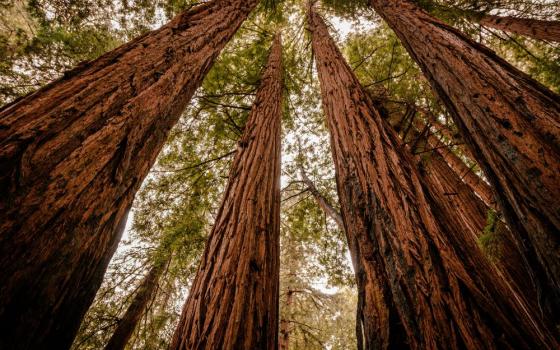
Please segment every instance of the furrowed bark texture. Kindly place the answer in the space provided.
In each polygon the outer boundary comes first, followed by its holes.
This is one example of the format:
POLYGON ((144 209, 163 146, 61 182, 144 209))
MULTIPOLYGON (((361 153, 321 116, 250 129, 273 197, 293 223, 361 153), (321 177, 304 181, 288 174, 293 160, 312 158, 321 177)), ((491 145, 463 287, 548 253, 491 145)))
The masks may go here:
MULTIPOLYGON (((434 146, 435 136, 431 135, 426 138, 424 147, 434 149, 428 158, 415 156, 420 175, 423 179, 429 192, 439 194, 435 203, 434 212, 445 212, 449 216, 454 216, 461 226, 454 227, 456 231, 461 230, 466 234, 470 234, 476 240, 481 236, 486 225, 488 208, 480 198, 476 196, 472 189, 448 164, 445 159, 434 146)), ((527 266, 525 257, 519 252, 514 242, 512 233, 506 226, 498 222, 494 228, 498 231, 494 233, 499 252, 493 261, 504 278, 513 286, 515 293, 521 295, 532 310, 538 310, 537 299, 537 289, 527 266)), ((543 322, 550 320, 551 314, 543 318, 543 322)), ((541 313, 532 312, 533 316, 539 317, 541 313)))
POLYGON ((484 15, 475 17, 478 22, 479 23, 484 26, 536 39, 547 41, 560 42, 560 21, 546 21, 526 18, 522 18, 507 16, 484 15))
MULTIPOLYGON (((408 119, 407 110, 414 110, 422 114, 427 120, 423 121, 418 118, 410 118, 409 122, 412 126, 401 137, 411 134, 404 142, 408 151, 412 154, 418 168, 419 173, 423 178, 429 191, 433 192, 437 191, 444 202, 439 203, 441 210, 446 210, 448 214, 457 216, 463 223, 457 229, 465 230, 478 240, 481 236, 487 224, 487 211, 495 208, 484 202, 484 193, 491 195, 491 188, 479 177, 448 147, 434 134, 430 132, 430 127, 435 125, 436 133, 444 136, 450 140, 455 138, 450 131, 437 120, 433 114, 426 110, 413 104, 406 103, 407 109, 401 118, 385 118, 398 134, 402 130, 403 120, 408 119), (411 150, 412 145, 416 145, 415 149, 411 150)), ((493 234, 492 243, 492 261, 498 268, 517 293, 521 295, 533 310, 540 310, 544 322, 548 324, 554 317, 545 313, 536 302, 538 300, 537 287, 534 282, 527 259, 515 244, 514 236, 507 226, 498 219, 492 225, 493 234)), ((372 96, 375 109, 383 108, 389 101, 377 96, 372 96)))
POLYGON ((174 334, 171 349, 278 349, 279 249, 280 191, 280 131, 282 84, 281 51, 280 40, 277 36, 273 45, 266 68, 233 163, 227 188, 196 277, 184 307, 180 322, 174 334))
POLYGON ((161 263, 161 262, 154 264, 142 281, 131 303, 123 316, 119 321, 118 325, 106 346, 104 350, 123 350, 125 348, 148 305, 153 298, 158 288, 158 283, 161 276, 169 262, 161 263))
POLYGON ((404 150, 396 134, 389 129, 337 49, 323 21, 315 12, 310 11, 309 23, 325 112, 331 134, 331 142, 342 214, 346 230, 357 238, 361 262, 365 268, 364 323, 365 349, 409 348, 414 349, 486 349, 507 348, 528 349, 537 347, 552 348, 557 345, 535 320, 527 313, 525 305, 518 303, 514 295, 485 258, 477 246, 473 236, 455 228, 460 226, 460 221, 444 212, 439 213, 435 202, 444 202, 437 194, 426 192, 411 158, 404 150))
POLYGON ((68 348, 101 282, 104 271, 120 239, 116 227, 131 204, 135 193, 152 165, 166 138, 216 57, 257 3, 257 0, 215 0, 190 9, 159 29, 148 33, 66 74, 63 78, 0 110, 0 272, 0 349, 68 348))
MULTIPOLYGON (((477 194, 481 199, 489 208, 496 209, 496 202, 491 187, 469 167, 465 164, 463 160, 453 153, 453 151, 448 147, 441 147, 445 145, 434 135, 430 131, 426 137, 426 141, 429 146, 443 158, 448 165, 459 178, 471 188, 473 192, 477 194)), ((426 126, 421 120, 415 119, 414 122, 414 126, 418 131, 423 130, 426 126)), ((440 130, 437 126, 435 130, 440 130)), ((432 124, 430 121, 429 123, 430 127, 432 124)))
POLYGON ((516 244, 530 256, 535 257, 530 268, 536 272, 541 291, 549 291, 540 302, 550 310, 550 314, 559 314, 560 296, 560 193, 560 155, 559 151, 560 121, 560 97, 545 88, 495 55, 491 50, 472 41, 458 31, 427 14, 407 0, 372 0, 373 7, 387 22, 401 40, 411 56, 419 65, 453 118, 462 136, 485 173, 495 193, 496 199, 511 229, 516 235, 516 244))

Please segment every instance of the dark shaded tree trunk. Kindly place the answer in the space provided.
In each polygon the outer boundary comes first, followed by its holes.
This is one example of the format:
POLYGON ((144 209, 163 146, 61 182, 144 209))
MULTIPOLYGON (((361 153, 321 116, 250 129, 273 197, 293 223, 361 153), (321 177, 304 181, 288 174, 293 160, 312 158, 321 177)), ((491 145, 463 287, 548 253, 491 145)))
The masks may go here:
POLYGON ((449 127, 440 122, 434 114, 429 110, 425 108, 418 106, 411 105, 407 103, 410 107, 410 108, 414 109, 425 117, 425 118, 430 124, 430 126, 434 127, 438 133, 446 138, 458 148, 461 152, 463 154, 470 159, 474 161, 475 157, 472 154, 471 150, 469 149, 462 139, 460 134, 451 131, 449 127))
POLYGON ((517 299, 477 246, 473 236, 457 229, 462 223, 446 211, 438 212, 439 194, 427 192, 411 158, 404 150, 396 134, 390 130, 359 83, 333 42, 322 19, 311 10, 309 22, 323 100, 323 108, 327 117, 342 213, 345 229, 357 238, 359 253, 365 267, 364 323, 365 349, 403 348, 422 349, 439 349, 554 348, 557 344, 542 325, 528 313, 527 306, 517 299))
POLYGON ((280 212, 280 126, 282 98, 281 38, 276 37, 263 76, 230 172, 229 182, 196 277, 184 307, 180 322, 175 332, 170 349, 278 349, 279 248, 280 212))
MULTIPOLYGON (((453 151, 443 143, 434 135, 429 132, 426 136, 426 141, 430 148, 436 152, 444 159, 447 164, 460 179, 470 187, 472 191, 478 195, 485 204, 488 207, 496 210, 496 202, 491 187, 479 176, 474 172, 472 168, 468 167, 463 160, 453 153, 453 151)), ((415 119, 414 126, 418 131, 423 130, 426 126, 421 120, 415 119)), ((439 130, 439 129, 436 125, 436 129, 439 130)))
MULTIPOLYGON (((497 210, 497 204, 491 187, 469 167, 465 163, 464 161, 452 152, 451 148, 446 146, 440 139, 430 132, 427 132, 427 138, 426 142, 445 159, 446 163, 452 168, 454 172, 460 176, 463 181, 468 184, 471 188, 483 201, 488 206, 493 209, 497 210)), ((408 133, 411 129, 415 129, 420 132, 428 128, 433 127, 439 135, 444 137, 455 146, 467 157, 474 161, 474 158, 469 149, 464 144, 459 135, 455 134, 447 127, 440 122, 433 113, 426 109, 407 102, 394 101, 397 103, 406 105, 407 108, 420 114, 424 117, 425 121, 420 120, 417 118, 410 118, 410 125, 406 129, 408 133)), ((397 132, 403 125, 398 125, 397 132)), ((380 100, 380 103, 385 102, 380 100)))
MULTIPOLYGON (((436 202, 435 212, 445 212, 456 217, 460 225, 454 229, 459 230, 471 235, 476 241, 481 237, 487 223, 487 213, 489 209, 475 193, 468 183, 465 183, 463 178, 451 168, 439 151, 443 148, 434 148, 435 136, 430 135, 425 137, 423 145, 418 148, 426 153, 426 148, 434 149, 427 159, 425 155, 415 157, 419 172, 430 193, 437 193, 440 200, 436 202)), ((493 240, 492 245, 494 249, 492 262, 496 265, 508 282, 513 284, 515 292, 522 296, 532 310, 538 310, 537 299, 537 289, 533 282, 532 276, 527 266, 527 260, 517 248, 513 240, 513 235, 507 227, 496 219, 493 229, 493 240)), ((549 322, 552 315, 545 315, 542 322, 549 322)), ((541 315, 533 313, 534 317, 541 315)), ((453 153, 448 149, 446 153, 453 153)), ((418 132, 418 138, 422 136, 418 132)))
POLYGON ((120 240, 120 233, 115 229, 132 203, 133 197, 156 158, 171 128, 176 122, 218 54, 259 1, 255 0, 214 0, 195 7, 174 18, 171 22, 65 74, 63 78, 5 107, 0 112, 0 250, 0 349, 64 349, 69 347, 102 279, 106 267, 120 240))
POLYGON ((516 234, 515 241, 526 256, 532 257, 531 270, 535 272, 543 296, 539 303, 549 310, 549 314, 560 315, 560 197, 560 156, 559 152, 560 122, 560 97, 542 86, 498 57, 489 49, 472 41, 458 31, 431 16, 406 0, 372 0, 373 7, 387 22, 401 40, 411 56, 418 64, 447 108, 463 137, 493 188, 498 205, 512 231, 516 234))
POLYGON ((467 17, 475 20, 481 25, 492 28, 540 40, 556 42, 560 42, 560 21, 546 21, 527 18, 523 18, 508 16, 498 16, 486 14, 475 14, 467 17))
MULTIPOLYGON (((290 321, 286 319, 281 319, 280 324, 280 333, 279 346, 279 350, 289 350, 290 336, 291 329, 290 328, 290 321)), ((287 310, 290 310, 292 302, 294 291, 288 288, 286 298, 286 302, 284 306, 287 310)))
POLYGON ((149 303, 153 299, 158 287, 158 283, 161 276, 170 260, 163 262, 156 262, 149 271, 140 284, 132 301, 121 319, 120 319, 114 332, 104 350, 123 350, 130 339, 138 323, 145 312, 149 303))
MULTIPOLYGON (((483 231, 491 230, 490 247, 485 247, 486 253, 508 281, 530 306, 532 310, 540 310, 543 321, 547 323, 553 331, 554 327, 550 321, 554 319, 554 315, 547 315, 538 304, 538 290, 528 263, 528 258, 516 246, 513 233, 509 229, 496 215, 488 215, 489 211, 496 210, 492 197, 486 198, 485 196, 493 196, 490 187, 478 176, 439 138, 431 132, 430 127, 435 127, 436 134, 440 134, 452 141, 458 139, 427 110, 410 103, 405 102, 407 109, 402 117, 388 118, 382 115, 402 138, 410 136, 403 140, 407 149, 412 155, 417 165, 419 173, 423 178, 429 191, 439 193, 444 202, 438 203, 442 207, 451 215, 455 215, 463 222, 459 229, 464 230, 478 240, 482 239, 483 231), (424 121, 419 118, 407 118, 410 110, 418 111, 424 117, 424 121), (403 131, 404 119, 409 120, 410 126, 403 131), (488 223, 488 218, 493 218, 492 222, 488 223), (415 145, 415 149, 411 149, 411 145, 415 145)), ((385 106, 391 102, 402 103, 398 101, 390 101, 380 96, 372 96, 375 109, 386 110, 385 106)))

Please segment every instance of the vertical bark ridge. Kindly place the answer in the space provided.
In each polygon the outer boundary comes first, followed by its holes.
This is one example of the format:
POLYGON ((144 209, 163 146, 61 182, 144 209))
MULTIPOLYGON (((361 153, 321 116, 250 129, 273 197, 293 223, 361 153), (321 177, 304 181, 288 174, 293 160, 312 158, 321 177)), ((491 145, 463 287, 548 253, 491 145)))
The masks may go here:
POLYGON ((282 89, 281 43, 278 35, 275 40, 252 108, 231 169, 228 186, 205 250, 198 272, 183 309, 181 319, 173 338, 171 349, 278 349, 279 244, 280 176, 280 129, 282 89))
MULTIPOLYGON (((457 174, 461 180, 471 188, 473 192, 477 194, 488 208, 496 209, 496 202, 491 187, 480 177, 467 166, 463 160, 453 153, 453 151, 448 147, 441 147, 444 145, 438 137, 429 132, 426 136, 426 141, 429 146, 442 157, 455 174, 457 174)), ((417 131, 422 130, 426 127, 425 123, 418 119, 415 119, 413 123, 417 131)), ((432 125, 430 121, 429 125, 432 125)))
POLYGON ((386 21, 403 43, 413 59, 417 62, 451 115, 494 190, 495 196, 509 226, 516 235, 516 244, 532 257, 531 266, 543 296, 540 302, 545 307, 549 308, 550 314, 560 314, 560 183, 558 174, 560 170, 560 97, 513 67, 487 48, 474 42, 455 29, 432 17, 407 0, 372 0, 371 4, 386 21))
MULTIPOLYGON (((421 176, 430 192, 439 193, 443 202, 437 202, 437 212, 445 211, 451 215, 455 216, 460 223, 456 230, 460 229, 471 235, 474 239, 478 239, 482 234, 486 225, 488 207, 475 193, 468 183, 464 182, 459 173, 456 173, 439 151, 441 149, 434 149, 430 154, 428 158, 416 156, 415 160, 421 176)), ((493 262, 498 268, 501 274, 509 283, 513 283, 515 293, 521 295, 532 310, 538 310, 538 306, 535 302, 537 298, 537 289, 533 284, 533 280, 529 270, 527 269, 525 257, 519 252, 513 240, 511 231, 501 223, 497 221, 494 236, 500 241, 496 243, 499 250, 493 262)), ((434 145, 433 135, 429 135, 424 139, 425 143, 421 148, 433 149, 434 145)), ((546 315, 547 322, 550 315, 546 315)), ((417 127, 422 125, 421 121, 417 127)))
POLYGON ((505 348, 528 349, 536 347, 553 348, 557 345, 539 322, 528 313, 526 305, 519 301, 481 253, 472 235, 457 229, 461 222, 444 211, 439 214, 436 202, 443 202, 438 193, 428 193, 410 157, 406 154, 396 134, 389 130, 335 45, 322 19, 311 9, 308 19, 323 99, 323 106, 331 136, 331 146, 336 170, 337 184, 345 228, 357 238, 360 254, 365 270, 364 320, 365 348, 460 349, 488 349, 505 348))
POLYGON ((179 15, 160 29, 148 33, 65 74, 62 78, 31 94, 0 109, 0 256, 0 324, 3 330, 0 336, 0 348, 7 349, 68 348, 99 286, 108 262, 121 236, 115 229, 130 206, 135 193, 152 165, 168 134, 219 53, 257 4, 258 0, 214 0, 195 7, 179 15))

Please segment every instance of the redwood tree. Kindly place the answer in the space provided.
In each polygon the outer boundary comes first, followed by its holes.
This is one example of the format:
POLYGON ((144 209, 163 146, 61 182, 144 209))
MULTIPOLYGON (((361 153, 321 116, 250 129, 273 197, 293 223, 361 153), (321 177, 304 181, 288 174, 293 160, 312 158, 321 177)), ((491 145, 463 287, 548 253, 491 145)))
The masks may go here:
MULTIPOLYGON (((489 209, 485 203, 476 195, 472 183, 466 182, 463 173, 457 173, 447 160, 453 154, 451 150, 443 148, 434 135, 429 134, 424 136, 417 132, 417 137, 424 138, 423 143, 417 150, 411 152, 422 152, 414 157, 420 175, 430 193, 438 193, 434 200, 435 212, 445 212, 449 215, 453 215, 460 224, 455 230, 460 230, 470 235, 477 240, 482 236, 487 224, 487 213, 489 209)), ((508 282, 513 283, 516 292, 523 296, 533 310, 537 310, 537 290, 533 283, 530 269, 527 268, 526 259, 515 245, 512 232, 496 218, 496 222, 489 229, 494 230, 489 234, 493 235, 493 261, 508 282)), ((553 315, 546 315, 546 321, 551 320, 553 315)), ((457 156, 453 155, 455 161, 461 161, 457 156)), ((539 313, 533 313, 534 316, 539 316, 539 313)))
MULTIPOLYGON (((478 195, 487 206, 493 209, 496 209, 496 205, 491 187, 479 176, 459 157, 448 147, 442 146, 444 144, 434 135, 428 131, 425 142, 438 154, 443 158, 445 162, 460 179, 470 187, 472 191, 478 195)), ((422 130, 427 126, 421 121, 415 118, 414 125, 417 130, 422 130)), ((432 121, 428 121, 428 126, 432 126, 432 121)), ((436 122, 436 130, 441 130, 436 122)))
MULTIPOLYGON (((407 132, 404 136, 406 137, 409 131, 415 129, 420 132, 426 133, 424 141, 428 143, 446 162, 461 179, 483 200, 485 204, 493 209, 496 209, 496 202, 491 187, 479 176, 458 156, 437 137, 430 132, 430 128, 434 128, 437 134, 444 136, 449 142, 453 142, 463 154, 474 161, 471 151, 461 142, 460 135, 453 134, 450 129, 440 122, 432 112, 425 108, 406 102, 397 101, 397 103, 406 105, 407 110, 412 110, 414 114, 409 120, 409 124, 406 128, 407 132), (418 113, 424 117, 425 121, 420 120, 416 117, 418 113)), ((397 130, 403 127, 399 125, 396 126, 397 130)))
MULTIPOLYGON (((553 42, 560 42, 560 21, 554 20, 541 20, 528 17, 501 15, 493 15, 489 13, 493 5, 500 5, 500 1, 493 4, 491 0, 483 3, 476 2, 466 3, 461 6, 451 6, 433 1, 422 0, 417 2, 427 10, 436 9, 441 13, 454 13, 470 21, 476 22, 484 26, 519 35, 541 40, 553 42)), ((520 7, 508 9, 514 10, 525 15, 522 3, 520 7)), ((512 6, 516 3, 509 4, 502 2, 505 8, 512 6)), ((539 6, 546 7, 542 2, 539 6)))
POLYGON ((65 74, 62 78, 0 110, 0 240, 0 334, 0 349, 68 348, 88 307, 91 303, 110 259, 119 241, 126 215, 135 194, 158 154, 170 129, 176 122, 218 54, 256 5, 259 0, 214 0, 189 9, 158 30, 150 32, 112 51, 65 74))
POLYGON ((403 43, 411 56, 419 65, 439 97, 443 102, 494 190, 495 196, 509 226, 516 235, 516 245, 532 258, 531 267, 543 294, 540 304, 549 309, 549 314, 558 314, 560 303, 560 180, 558 174, 560 170, 560 97, 544 87, 497 56, 489 49, 471 40, 458 31, 431 16, 407 0, 372 0, 371 4, 386 21, 403 43))
POLYGON ((323 101, 323 109, 327 117, 342 214, 346 230, 357 238, 361 258, 365 267, 366 284, 364 302, 366 348, 456 349, 461 348, 481 349, 506 348, 552 348, 557 345, 544 327, 528 313, 526 305, 519 301, 480 252, 472 235, 456 229, 462 223, 446 211, 438 212, 439 193, 425 191, 426 187, 395 133, 389 129, 337 49, 322 19, 312 10, 308 16, 323 101))
MULTIPOLYGON (((422 122, 421 118, 410 118, 411 129, 407 128, 402 137, 407 149, 412 155, 419 172, 425 183, 428 191, 439 193, 438 212, 445 210, 462 222, 461 226, 456 228, 463 230, 479 241, 485 239, 489 242, 484 249, 492 256, 492 261, 497 266, 508 282, 512 283, 516 292, 522 295, 532 308, 538 309, 537 287, 528 264, 528 258, 517 248, 513 234, 503 222, 493 214, 496 209, 492 200, 490 187, 465 164, 463 160, 454 153, 451 148, 441 141, 436 135, 431 133, 430 127, 434 126, 437 133, 445 135, 450 141, 455 139, 449 130, 443 125, 428 110, 406 102, 407 111, 411 109, 420 112, 426 120, 422 122)), ((372 96, 375 109, 383 108, 390 102, 382 97, 372 96)), ((388 119, 398 135, 402 124, 401 120, 408 117, 405 111, 404 118, 388 119)), ((543 315, 546 322, 555 319, 555 315, 543 315)))
POLYGON ((169 262, 170 258, 166 262, 156 261, 141 282, 137 289, 136 293, 126 311, 119 321, 115 330, 104 350, 123 350, 130 339, 137 325, 158 288, 158 283, 161 276, 169 262))
POLYGON ((170 348, 177 349, 278 349, 279 249, 280 215, 280 123, 282 112, 282 75, 280 38, 276 37, 252 108, 232 166, 223 202, 215 220, 197 275, 191 288, 170 348))
POLYGON ((499 16, 487 14, 471 16, 481 25, 508 32, 536 39, 556 42, 560 42, 560 21, 547 21, 528 18, 522 18, 510 16, 499 16))

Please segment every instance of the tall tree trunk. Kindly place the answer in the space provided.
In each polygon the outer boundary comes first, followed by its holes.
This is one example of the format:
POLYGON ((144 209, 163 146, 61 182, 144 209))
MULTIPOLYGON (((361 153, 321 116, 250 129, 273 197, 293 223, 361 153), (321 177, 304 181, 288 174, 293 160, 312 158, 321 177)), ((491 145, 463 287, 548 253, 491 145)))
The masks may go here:
POLYGON ((357 238, 360 255, 365 267, 364 331, 367 349, 391 348, 440 349, 551 348, 557 345, 544 327, 528 313, 526 305, 519 301, 485 258, 471 235, 462 230, 456 230, 462 223, 446 211, 438 212, 437 202, 443 202, 438 193, 427 193, 410 156, 406 154, 398 137, 387 126, 336 47, 323 21, 315 12, 310 11, 309 20, 314 54, 316 58, 324 109, 331 134, 331 142, 342 214, 346 230, 357 238))
POLYGON ((484 26, 519 35, 529 37, 535 39, 554 42, 560 42, 560 21, 549 20, 541 20, 521 17, 492 15, 482 12, 474 10, 467 10, 459 8, 451 8, 445 5, 431 4, 443 11, 451 11, 455 12, 460 16, 470 21, 479 23, 484 26))
POLYGON ((460 135, 451 131, 448 127, 441 123, 433 113, 429 110, 425 108, 418 106, 410 105, 410 109, 411 108, 422 114, 429 123, 433 127, 437 130, 437 132, 446 138, 451 142, 456 145, 461 152, 466 156, 472 160, 476 159, 475 158, 471 151, 464 143, 460 135))
MULTIPOLYGON (((421 148, 424 156, 416 156, 415 160, 420 174, 424 181, 429 192, 439 194, 435 209, 436 213, 446 211, 449 215, 454 215, 460 224, 456 229, 467 233, 477 240, 481 237, 487 223, 487 205, 477 196, 468 183, 465 183, 463 178, 450 167, 440 152, 441 148, 434 148, 434 135, 427 135, 421 148), (427 159, 425 156, 426 148, 434 150, 427 159)), ((496 240, 492 244, 496 251, 492 259, 508 282, 513 283, 516 293, 521 295, 532 310, 538 310, 538 306, 535 302, 537 298, 537 289, 533 282, 530 271, 527 267, 527 260, 517 248, 513 240, 513 235, 510 230, 496 219, 493 229, 493 239, 496 240)), ((552 315, 546 315, 543 320, 550 320, 552 315)), ((418 131, 417 136, 422 137, 418 131)))
MULTIPOLYGON (((445 201, 437 204, 444 207, 451 215, 457 215, 462 222, 461 229, 466 230, 477 240, 481 239, 484 231, 491 230, 491 240, 492 260, 503 274, 507 281, 511 283, 517 293, 523 296, 533 310, 539 310, 538 299, 538 287, 534 283, 534 279, 528 263, 529 259, 516 247, 514 236, 507 226, 496 216, 488 216, 488 210, 496 210, 490 187, 478 176, 448 147, 430 131, 430 126, 435 126, 436 132, 452 140, 457 138, 436 119, 434 115, 427 110, 410 103, 405 103, 407 109, 401 118, 384 118, 388 120, 398 134, 402 127, 404 119, 410 119, 412 134, 408 143, 404 140, 407 149, 411 152, 416 163, 420 174, 423 178, 430 192, 437 191, 445 201), (414 110, 422 114, 426 121, 417 118, 408 118, 408 110, 414 110), (411 144, 416 145, 416 149, 411 149, 411 144), (489 218, 493 218, 493 222, 487 223, 489 218)), ((381 96, 372 96, 375 109, 386 109, 385 105, 390 102, 381 96)), ((546 314, 545 310, 541 310, 541 317, 553 328, 550 322, 555 316, 546 314)))
POLYGON ((167 24, 67 73, 64 77, 0 110, 0 240, 0 345, 1 349, 63 349, 68 348, 100 284, 108 263, 120 239, 120 233, 115 229, 130 206, 135 194, 156 158, 171 128, 176 122, 218 54, 256 5, 259 0, 213 0, 195 7, 179 15, 167 24))
MULTIPOLYGON (((463 221, 462 228, 467 228, 476 238, 480 237, 486 226, 488 210, 496 210, 495 203, 486 196, 491 195, 491 189, 482 179, 472 172, 469 167, 447 147, 441 147, 441 142, 435 135, 428 133, 425 138, 422 152, 426 152, 426 148, 432 150, 429 161, 417 156, 416 160, 421 168, 420 172, 424 177, 429 185, 430 190, 439 190, 444 196, 449 212, 455 212, 463 221)), ((523 295, 533 309, 540 309, 537 301, 541 292, 537 284, 529 263, 530 259, 515 243, 515 236, 508 227, 497 218, 492 228, 498 255, 494 260, 498 267, 506 277, 508 281, 514 284, 517 292, 523 295)), ((414 125, 418 135, 426 126, 422 121, 415 119, 414 125)), ((547 310, 540 310, 546 321, 555 320, 554 315, 546 314, 547 310)))
MULTIPOLYGON (((289 350, 290 334, 290 321, 286 319, 281 319, 280 324, 280 331, 279 350, 289 350)), ((291 307, 294 290, 293 292, 289 287, 286 296, 286 302, 284 306, 288 311, 288 315, 291 307)))
POLYGON ((453 118, 465 141, 469 146, 493 188, 496 198, 510 228, 516 235, 516 244, 530 256, 535 257, 530 269, 536 272, 540 289, 549 293, 540 303, 550 309, 549 313, 560 315, 560 178, 559 138, 560 134, 560 97, 545 88, 495 55, 491 50, 474 42, 455 29, 432 17, 407 0, 372 0, 373 7, 387 22, 404 44, 411 56, 419 65, 453 118))
MULTIPOLYGON (((469 167, 456 155, 453 152, 450 148, 445 146, 437 137, 430 132, 427 133, 426 138, 427 144, 444 159, 447 164, 460 179, 469 186, 474 193, 476 193, 489 208, 496 209, 496 202, 491 187, 469 167)), ((420 120, 415 118, 414 122, 414 126, 418 131, 423 130, 427 125, 420 120)))
POLYGON ((184 307, 180 322, 175 332, 170 349, 179 350, 190 349, 278 349, 278 322, 280 186, 280 129, 282 89, 281 44, 278 36, 274 42, 266 68, 233 163, 227 188, 196 277, 184 307))
POLYGON ((132 301, 121 319, 120 319, 114 332, 104 350, 123 350, 130 339, 137 325, 145 311, 148 305, 153 298, 158 287, 159 280, 166 267, 169 263, 169 258, 168 261, 155 263, 141 282, 132 301))
POLYGON ((480 24, 484 26, 536 39, 555 42, 560 42, 560 21, 548 21, 508 16, 500 16, 485 14, 474 14, 467 17, 475 20, 480 24))

